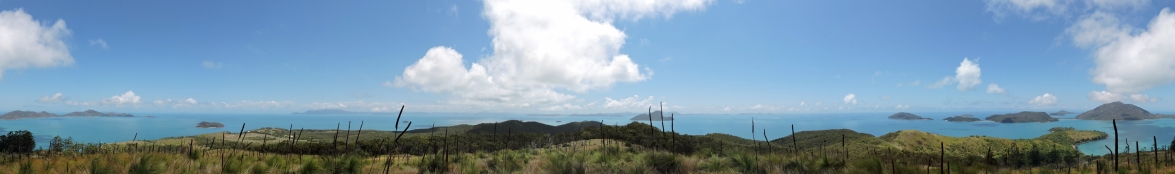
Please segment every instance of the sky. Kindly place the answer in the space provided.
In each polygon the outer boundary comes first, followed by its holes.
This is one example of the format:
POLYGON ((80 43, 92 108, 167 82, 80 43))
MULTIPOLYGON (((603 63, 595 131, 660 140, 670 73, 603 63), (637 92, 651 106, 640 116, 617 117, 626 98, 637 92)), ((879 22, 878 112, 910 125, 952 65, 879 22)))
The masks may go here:
POLYGON ((408 112, 597 113, 642 112, 653 106, 684 113, 818 113, 928 111, 1084 111, 1109 102, 1120 101, 1160 112, 1170 105, 1175 77, 1175 1, 1138 0, 833 1, 694 0, 411 0, 407 1, 315 2, 259 1, 104 1, 100 2, 0 1, 0 110, 67 112, 89 109, 136 113, 284 113, 317 109, 339 109, 362 112, 396 112, 402 104, 408 112))

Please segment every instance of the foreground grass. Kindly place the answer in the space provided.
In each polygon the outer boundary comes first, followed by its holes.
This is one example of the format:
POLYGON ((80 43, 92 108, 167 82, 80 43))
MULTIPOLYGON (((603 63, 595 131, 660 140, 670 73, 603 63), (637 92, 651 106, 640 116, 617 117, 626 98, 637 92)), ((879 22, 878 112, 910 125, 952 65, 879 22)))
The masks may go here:
MULTIPOLYGON (((600 139, 576 141, 542 148, 454 154, 447 155, 443 152, 426 155, 397 155, 387 167, 387 155, 346 154, 329 156, 272 154, 238 150, 198 150, 194 153, 154 152, 118 152, 110 154, 40 154, 0 163, 0 173, 383 173, 386 166, 390 173, 893 173, 940 173, 940 162, 890 160, 894 154, 880 154, 858 153, 843 156, 814 153, 757 153, 738 151, 728 151, 717 153, 675 154, 631 144, 617 143, 605 143, 600 139)), ((1017 168, 988 166, 979 162, 959 166, 966 160, 951 161, 946 170, 956 173, 1093 173, 1101 162, 1100 170, 1109 171, 1109 160, 1091 159, 1078 164, 1017 168)), ((1167 164, 1156 164, 1143 161, 1143 165, 1122 162, 1120 171, 1124 173, 1175 173, 1175 166, 1167 164)), ((1130 159, 1131 154, 1122 154, 1123 159, 1130 159)))

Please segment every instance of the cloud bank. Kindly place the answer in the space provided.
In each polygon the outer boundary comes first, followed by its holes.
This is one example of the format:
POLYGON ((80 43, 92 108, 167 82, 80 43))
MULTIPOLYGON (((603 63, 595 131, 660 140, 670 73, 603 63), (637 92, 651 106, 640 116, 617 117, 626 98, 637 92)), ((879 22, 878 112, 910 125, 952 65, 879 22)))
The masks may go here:
POLYGON ((467 69, 462 55, 451 48, 440 46, 429 49, 421 59, 404 69, 402 75, 396 77, 394 86, 450 95, 453 99, 449 103, 490 106, 525 107, 567 101, 576 97, 565 93, 607 89, 618 82, 639 82, 649 79, 653 74, 652 70, 640 68, 628 55, 619 52, 627 36, 611 23, 617 19, 634 21, 644 18, 661 16, 667 18, 678 12, 702 10, 713 0, 648 0, 644 1, 612 0, 579 1, 563 0, 485 0, 483 14, 490 24, 489 34, 492 38, 493 54, 472 63, 467 69))

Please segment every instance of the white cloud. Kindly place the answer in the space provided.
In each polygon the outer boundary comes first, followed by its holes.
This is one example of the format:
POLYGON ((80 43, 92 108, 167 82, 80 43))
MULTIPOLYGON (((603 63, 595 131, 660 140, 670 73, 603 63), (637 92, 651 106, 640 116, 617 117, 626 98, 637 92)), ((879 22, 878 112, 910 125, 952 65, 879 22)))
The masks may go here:
POLYGON ((183 102, 183 103, 190 104, 195 105, 193 104, 198 104, 198 101, 197 101, 192 98, 187 98, 189 99, 185 99, 183 102))
POLYGON ((944 77, 944 78, 934 83, 930 84, 927 85, 927 88, 936 89, 950 84, 953 83, 953 79, 950 77, 944 77))
POLYGON ((625 42, 626 34, 611 24, 616 19, 626 19, 634 21, 645 17, 670 16, 679 11, 690 11, 701 10, 713 0, 657 0, 639 1, 617 0, 578 1, 562 0, 485 0, 483 16, 489 20, 494 54, 473 62, 467 69, 461 55, 449 47, 433 47, 420 60, 404 69, 403 74, 395 79, 395 85, 429 92, 449 94, 455 98, 451 103, 515 107, 521 107, 566 101, 576 97, 556 90, 563 90, 580 93, 595 90, 607 89, 617 82, 639 82, 649 79, 654 73, 648 69, 643 70, 626 55, 619 52, 625 42))
POLYGON ((851 93, 845 96, 843 100, 845 104, 849 104, 856 105, 857 103, 856 97, 855 94, 851 94, 851 93))
POLYGON ((390 81, 386 81, 382 83, 381 82, 381 86, 388 87, 395 87, 395 85, 390 81))
POLYGON ((990 94, 1006 94, 1006 90, 1005 89, 998 86, 998 84, 992 83, 990 84, 989 84, 987 89, 986 92, 990 94))
POLYGON ((635 95, 634 96, 618 100, 613 99, 605 96, 605 101, 604 108, 613 109, 626 109, 641 108, 651 106, 650 104, 654 97, 650 96, 643 100, 639 100, 639 96, 635 95))
POLYGON ((1112 15, 1104 13, 1095 13, 1084 17, 1073 26, 1065 31, 1073 36, 1075 45, 1086 47, 1095 47, 1094 55, 1096 66, 1092 72, 1094 83, 1106 85, 1106 90, 1115 93, 1138 93, 1151 88, 1167 85, 1175 81, 1175 49, 1171 49, 1175 44, 1175 14, 1165 7, 1149 24, 1147 29, 1135 29, 1122 23, 1112 15))
POLYGON ((958 82, 957 90, 962 91, 969 91, 982 82, 980 78, 981 74, 981 71, 977 61, 973 61, 966 58, 959 64, 961 65, 956 69, 956 75, 954 80, 958 82))
POLYGON ((64 20, 58 19, 50 25, 35 20, 21 9, 0 11, 0 33, 4 33, 0 40, 0 79, 4 70, 9 69, 20 69, 28 67, 53 67, 73 64, 74 61, 64 40, 70 36, 71 32, 67 27, 64 20))
POLYGON ((61 102, 66 100, 66 97, 61 93, 55 93, 54 95, 48 96, 44 96, 37 100, 38 102, 47 103, 54 103, 61 102))
POLYGON ((96 46, 100 47, 104 49, 106 49, 108 48, 108 44, 102 39, 95 39, 93 40, 89 40, 90 47, 91 46, 96 46))
POLYGON ((807 106, 807 105, 806 101, 801 101, 799 105, 799 106, 804 107, 802 106, 807 106))
POLYGON ((1106 91, 1092 91, 1087 95, 1089 99, 1100 102, 1105 103, 1120 101, 1124 98, 1122 95, 1116 94, 1106 91))
POLYGON ((102 101, 103 104, 119 106, 128 105, 136 105, 142 102, 140 101, 141 97, 136 95, 133 91, 129 91, 121 95, 116 95, 102 101))
POLYGON ((1055 96, 1048 93, 1036 97, 1028 101, 1029 104, 1040 105, 1052 105, 1056 103, 1057 102, 1057 98, 1055 96))
POLYGON ((207 60, 202 62, 202 66, 205 68, 210 69, 218 69, 223 67, 224 66, 223 62, 219 62, 207 61, 207 60))
POLYGON ((1157 100, 1157 98, 1151 98, 1147 95, 1143 94, 1133 94, 1131 95, 1130 96, 1131 100, 1137 103, 1154 102, 1158 101, 1157 100))
POLYGON ((907 109, 911 107, 908 105, 899 105, 901 104, 897 105, 893 108, 900 109, 907 109))
POLYGON ((540 110, 553 111, 559 111, 574 110, 578 110, 583 108, 582 106, 565 103, 566 104, 560 105, 553 105, 548 107, 540 108, 540 110))
POLYGON ((1091 10, 1100 11, 1107 11, 1137 9, 1149 5, 1151 0, 987 0, 987 11, 993 13, 998 19, 1009 14, 1021 15, 1026 18, 1034 20, 1042 20, 1059 16, 1068 16, 1072 12, 1079 12, 1091 10))

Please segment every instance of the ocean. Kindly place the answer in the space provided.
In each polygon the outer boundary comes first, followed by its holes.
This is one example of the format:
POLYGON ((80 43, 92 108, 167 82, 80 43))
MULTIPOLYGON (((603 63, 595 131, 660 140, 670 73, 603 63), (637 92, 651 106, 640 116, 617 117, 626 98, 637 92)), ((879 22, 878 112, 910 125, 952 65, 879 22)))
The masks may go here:
MULTIPOLYGON (((901 130, 916 130, 957 137, 976 135, 1016 139, 1030 139, 1048 133, 1048 129, 1054 127, 1072 127, 1082 130, 1098 130, 1111 134, 1109 138, 1077 145, 1084 154, 1095 155, 1108 154, 1103 145, 1113 146, 1113 128, 1110 121, 1079 120, 1072 119, 1076 114, 1060 117, 1060 121, 1045 123, 997 123, 988 121, 970 122, 946 122, 941 119, 960 114, 956 112, 914 113, 934 120, 894 120, 885 118, 893 113, 786 114, 727 115, 705 114, 678 115, 673 127, 679 133, 694 135, 713 133, 724 133, 746 138, 761 140, 764 128, 770 140, 791 134, 790 126, 794 124, 797 132, 810 130, 849 129, 878 136, 901 130), (751 132, 751 118, 755 121, 755 136, 751 132)), ((347 122, 351 121, 351 130, 358 129, 362 120, 364 130, 394 130, 395 115, 352 114, 336 115, 290 114, 202 114, 136 113, 139 117, 62 117, 12 120, 0 120, 0 131, 29 130, 35 135, 38 147, 46 147, 53 136, 71 137, 76 141, 99 143, 129 141, 136 137, 140 140, 193 135, 223 131, 238 132, 244 122, 246 130, 264 127, 320 129, 335 129, 335 123, 342 123, 342 129, 346 129, 347 122), (201 121, 219 122, 225 124, 224 128, 207 129, 193 127, 201 121), (155 118, 140 117, 152 114, 155 118)), ((508 120, 534 121, 552 125, 557 125, 575 121, 602 120, 607 124, 629 124, 634 115, 616 116, 532 116, 521 114, 467 114, 405 113, 401 121, 413 121, 412 129, 465 124, 489 123, 508 120)), ((1175 137, 1175 119, 1157 119, 1153 120, 1118 121, 1119 140, 1137 141, 1148 150, 1153 145, 1152 136, 1157 137, 1159 146, 1169 145, 1175 137)), ((1002 114, 1011 112, 973 112, 979 119, 993 114, 1002 114)), ((664 126, 669 130, 671 122, 666 121, 664 126)), ((655 126, 661 127, 660 122, 655 122, 655 126)), ((401 129, 407 124, 400 123, 401 129)))

